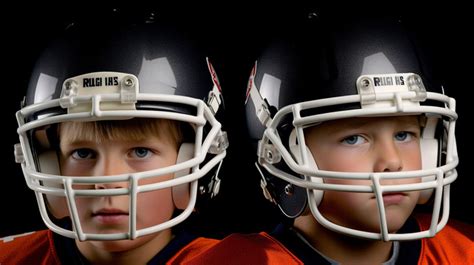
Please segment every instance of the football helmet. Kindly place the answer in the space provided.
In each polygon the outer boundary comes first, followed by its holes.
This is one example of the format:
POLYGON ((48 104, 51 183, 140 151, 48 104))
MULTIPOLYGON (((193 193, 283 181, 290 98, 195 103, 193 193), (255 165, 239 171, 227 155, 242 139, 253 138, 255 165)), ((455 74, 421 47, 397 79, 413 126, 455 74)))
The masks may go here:
POLYGON ((150 13, 133 16, 128 12, 121 13, 117 9, 94 20, 86 19, 70 25, 62 36, 52 41, 39 58, 33 70, 26 96, 17 114, 19 141, 15 146, 16 161, 21 164, 27 186, 35 192, 42 218, 48 228, 61 235, 82 240, 111 240, 132 239, 160 231, 175 226, 187 218, 196 207, 197 197, 210 198, 218 194, 220 181, 218 174, 228 145, 227 136, 221 125, 224 108, 220 85, 215 71, 201 42, 196 42, 181 25, 170 19, 162 19, 150 13), (86 177, 61 175, 58 162, 57 147, 54 130, 60 122, 82 121, 127 120, 134 118, 154 118, 175 120, 185 124, 192 133, 179 148, 177 165, 142 172, 114 175, 86 177), (129 229, 120 233, 99 234, 86 231, 82 228, 76 205, 77 199, 90 197, 129 196, 129 229), (139 194, 172 187, 174 203, 180 211, 168 221, 148 227, 137 227, 137 198, 139 194), (74 188, 86 183, 98 185, 115 182, 128 182, 127 188, 78 189, 74 188), (139 181, 155 176, 175 173, 173 179, 157 183, 142 185, 139 181), (49 205, 53 201, 62 201, 66 212, 53 211, 49 205))
POLYGON ((317 221, 329 229, 353 236, 387 241, 394 240, 406 240, 433 236, 446 225, 449 215, 449 203, 450 185, 457 177, 456 167, 458 160, 454 131, 457 117, 454 99, 447 96, 439 81, 433 75, 429 54, 420 49, 423 39, 418 36, 409 22, 398 18, 387 17, 327 18, 312 14, 297 24, 298 31, 278 32, 267 47, 263 49, 254 66, 248 82, 245 107, 247 127, 257 159, 256 166, 261 176, 261 184, 265 197, 276 204, 285 215, 291 218, 299 217, 308 206, 317 221), (326 121, 355 117, 411 115, 423 115, 426 121, 421 136, 422 170, 394 172, 339 172, 320 170, 306 144, 304 129, 326 121), (380 233, 346 227, 330 221, 320 213, 318 206, 326 190, 353 192, 373 193, 378 202, 380 233), (428 230, 414 233, 390 233, 388 229, 382 193, 402 191, 421 191, 419 203, 424 205, 429 199, 432 204, 432 222, 428 230), (414 184, 394 185, 382 185, 382 179, 401 179, 421 177, 422 181, 414 184), (371 181, 368 185, 327 184, 325 180, 334 178, 352 180, 356 179, 371 181))

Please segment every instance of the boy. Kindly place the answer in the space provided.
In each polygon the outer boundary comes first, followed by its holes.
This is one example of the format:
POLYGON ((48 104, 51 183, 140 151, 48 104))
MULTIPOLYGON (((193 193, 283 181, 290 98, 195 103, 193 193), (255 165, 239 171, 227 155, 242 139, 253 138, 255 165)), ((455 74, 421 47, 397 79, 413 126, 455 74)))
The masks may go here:
POLYGON ((153 13, 137 16, 128 10, 124 13, 115 10, 111 14, 101 11, 99 19, 88 18, 70 26, 62 37, 52 42, 37 62, 22 109, 17 114, 20 143, 15 146, 15 157, 22 167, 28 187, 35 192, 42 219, 50 230, 3 238, 0 242, 0 264, 180 264, 214 244, 215 240, 194 237, 175 227, 188 218, 195 208, 197 196, 212 198, 220 191, 218 173, 228 145, 226 136, 219 121, 223 113, 221 90, 214 69, 197 44, 190 41, 183 31, 171 21, 155 18, 153 13))
POLYGON ((473 227, 452 221, 448 223, 450 185, 457 177, 456 168, 458 161, 454 132, 456 123, 455 100, 445 95, 439 82, 432 74, 431 63, 409 21, 388 17, 371 17, 366 11, 358 14, 343 18, 334 13, 332 18, 310 14, 307 20, 290 28, 299 28, 284 35, 278 28, 274 36, 280 37, 263 51, 252 72, 247 89, 246 120, 254 151, 258 156, 256 165, 261 175, 261 185, 266 198, 275 203, 286 216, 294 219, 293 225, 280 225, 271 235, 297 256, 296 261, 308 264, 423 264, 428 263, 451 264, 474 264, 473 227), (417 204, 421 205, 420 214, 413 213, 417 204))

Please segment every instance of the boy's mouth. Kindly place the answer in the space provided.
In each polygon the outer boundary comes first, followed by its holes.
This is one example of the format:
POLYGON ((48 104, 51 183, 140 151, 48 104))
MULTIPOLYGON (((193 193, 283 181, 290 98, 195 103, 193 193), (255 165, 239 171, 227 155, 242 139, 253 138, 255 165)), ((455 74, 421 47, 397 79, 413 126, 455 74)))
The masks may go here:
POLYGON ((128 220, 129 213, 125 211, 119 209, 111 208, 104 208, 99 210, 92 213, 92 218, 98 222, 104 224, 117 224, 122 222, 126 220, 128 220))
POLYGON ((392 193, 384 193, 383 196, 383 201, 385 206, 393 205, 395 204, 399 204, 407 195, 406 193, 400 192, 394 192, 392 193))

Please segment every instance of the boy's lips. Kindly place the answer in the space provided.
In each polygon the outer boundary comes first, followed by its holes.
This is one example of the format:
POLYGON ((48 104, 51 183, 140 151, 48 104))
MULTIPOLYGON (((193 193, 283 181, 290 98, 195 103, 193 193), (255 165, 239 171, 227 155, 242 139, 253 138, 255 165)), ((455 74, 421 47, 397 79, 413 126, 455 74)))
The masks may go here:
POLYGON ((395 192, 393 193, 387 193, 383 194, 383 201, 385 206, 393 205, 396 204, 398 204, 408 195, 402 192, 395 192))
POLYGON ((128 213, 129 212, 118 209, 112 208, 103 208, 99 210, 92 213, 93 216, 98 215, 106 215, 123 214, 128 215, 128 213))
POLYGON ((100 223, 105 224, 118 224, 128 220, 129 213, 125 211, 119 209, 111 208, 104 208, 99 210, 92 213, 92 218, 100 223))
MULTIPOLYGON (((397 204, 398 204, 409 194, 402 192, 391 192, 389 193, 384 193, 382 196, 385 207, 386 206, 397 204)), ((376 199, 376 195, 372 196, 372 199, 376 199)))

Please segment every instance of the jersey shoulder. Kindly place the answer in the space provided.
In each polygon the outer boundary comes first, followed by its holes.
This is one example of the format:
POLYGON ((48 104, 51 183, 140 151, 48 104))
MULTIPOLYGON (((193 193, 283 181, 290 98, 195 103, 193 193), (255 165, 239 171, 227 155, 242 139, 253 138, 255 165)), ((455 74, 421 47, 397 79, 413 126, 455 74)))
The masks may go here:
POLYGON ((8 236, 0 239, 0 264, 54 264, 60 264, 54 245, 52 231, 48 230, 43 230, 41 231, 31 232, 12 236, 8 236))
MULTIPOLYGON (((455 220, 450 220, 443 229, 431 238, 426 238, 422 240, 422 246, 419 264, 430 264, 434 262, 441 264, 474 264, 474 226, 470 224, 465 223, 455 220)), ((417 221, 422 229, 428 229, 430 224, 430 220, 429 216, 418 216, 417 221)))
POLYGON ((220 240, 208 238, 200 237, 195 239, 185 246, 178 251, 167 263, 168 265, 173 264, 187 264, 191 260, 200 255, 219 242, 220 240))
POLYGON ((268 234, 264 232, 259 233, 245 234, 236 233, 232 234, 214 244, 205 251, 189 260, 186 264, 189 265, 205 264, 209 265, 218 264, 226 264, 230 265, 243 264, 273 264, 277 265, 282 264, 288 265, 295 264, 304 264, 278 241, 268 234))

